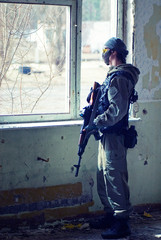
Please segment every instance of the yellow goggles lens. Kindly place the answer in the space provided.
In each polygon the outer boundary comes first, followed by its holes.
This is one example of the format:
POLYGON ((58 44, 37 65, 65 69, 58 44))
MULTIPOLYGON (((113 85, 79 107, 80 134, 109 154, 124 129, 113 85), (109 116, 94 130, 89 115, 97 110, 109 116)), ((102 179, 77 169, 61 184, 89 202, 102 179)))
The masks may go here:
POLYGON ((102 50, 104 54, 110 49, 107 48, 105 48, 102 50))

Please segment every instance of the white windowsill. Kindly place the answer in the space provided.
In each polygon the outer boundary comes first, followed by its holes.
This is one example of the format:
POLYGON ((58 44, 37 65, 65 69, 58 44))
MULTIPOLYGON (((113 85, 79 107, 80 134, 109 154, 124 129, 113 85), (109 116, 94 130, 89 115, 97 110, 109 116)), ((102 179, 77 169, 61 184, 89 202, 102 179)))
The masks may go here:
MULTIPOLYGON (((27 123, 12 123, 4 124, 0 124, 0 128, 1 130, 6 129, 19 129, 28 128, 26 129, 35 128, 44 128, 53 127, 68 126, 72 126, 76 125, 78 126, 82 125, 83 121, 84 120, 71 120, 67 121, 59 121, 47 122, 43 122, 27 123)), ((135 121, 137 121, 142 120, 139 118, 131 118, 130 117, 129 122, 135 121)))
POLYGON ((47 122, 43 122, 27 123, 12 123, 4 124, 0 124, 0 129, 14 129, 31 128, 40 128, 53 127, 64 126, 81 125, 83 122, 83 120, 71 120, 69 121, 59 121, 47 122))

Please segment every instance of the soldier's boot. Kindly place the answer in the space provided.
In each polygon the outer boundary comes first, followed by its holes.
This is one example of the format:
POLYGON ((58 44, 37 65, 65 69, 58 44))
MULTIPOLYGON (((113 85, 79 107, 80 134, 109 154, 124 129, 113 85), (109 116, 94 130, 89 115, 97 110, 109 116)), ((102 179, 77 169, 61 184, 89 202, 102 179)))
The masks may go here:
POLYGON ((105 216, 101 217, 98 218, 91 221, 90 221, 89 225, 91 228, 98 229, 102 229, 109 228, 113 225, 115 218, 114 220, 113 213, 106 213, 105 216))
POLYGON ((123 238, 128 236, 132 233, 131 232, 129 224, 128 219, 123 219, 119 218, 121 219, 115 219, 115 220, 111 227, 109 228, 101 234, 102 238, 105 239, 114 239, 123 238))

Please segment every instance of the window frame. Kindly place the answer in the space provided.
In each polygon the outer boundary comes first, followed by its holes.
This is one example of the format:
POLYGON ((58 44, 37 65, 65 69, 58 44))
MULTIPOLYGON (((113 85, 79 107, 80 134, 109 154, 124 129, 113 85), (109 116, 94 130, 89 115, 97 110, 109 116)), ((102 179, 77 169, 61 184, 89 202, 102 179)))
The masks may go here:
MULTIPOLYGON (((68 120, 79 120, 80 118, 79 114, 80 110, 80 100, 81 70, 81 42, 82 20, 82 0, 0 0, 0 3, 7 3, 28 4, 51 5, 66 6, 70 6, 70 51, 69 49, 70 55, 70 71, 69 75, 70 79, 70 84, 69 88, 70 96, 70 103, 69 109, 70 109, 69 113, 61 113, 33 114, 11 115, 0 115, 0 124, 15 123, 22 123, 45 122, 50 122, 68 120)), ((121 38, 124 40, 125 36, 124 32, 125 24, 125 0, 115 0, 117 5, 117 17, 116 36, 121 38)))
POLYGON ((0 123, 14 123, 37 122, 69 120, 77 119, 80 107, 80 98, 79 100, 80 92, 80 76, 81 54, 81 24, 82 4, 82 0, 0 0, 0 3, 12 3, 21 4, 50 5, 69 6, 70 8, 69 13, 70 11, 70 33, 69 40, 70 44, 69 49, 69 62, 66 64, 69 64, 69 92, 70 99, 69 102, 69 113, 61 113, 33 114, 11 115, 0 115, 0 123))

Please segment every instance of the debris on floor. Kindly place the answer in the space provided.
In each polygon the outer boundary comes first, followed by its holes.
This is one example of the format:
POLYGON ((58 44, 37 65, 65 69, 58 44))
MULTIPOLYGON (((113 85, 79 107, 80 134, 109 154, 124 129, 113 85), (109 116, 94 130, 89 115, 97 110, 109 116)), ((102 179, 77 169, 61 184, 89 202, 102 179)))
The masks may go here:
MULTIPOLYGON (((90 218, 81 218, 77 219, 63 220, 52 222, 46 222, 42 225, 38 225, 33 228, 29 225, 18 225, 14 226, 14 220, 11 225, 6 225, 1 226, 0 233, 0 240, 57 240, 61 239, 62 240, 102 240, 101 233, 104 230, 96 229, 90 229, 89 224, 90 218)), ((130 219, 132 233, 130 237, 123 239, 134 240, 154 240, 161 239, 161 211, 160 211, 150 213, 146 212, 142 213, 144 214, 133 213, 130 219)))

